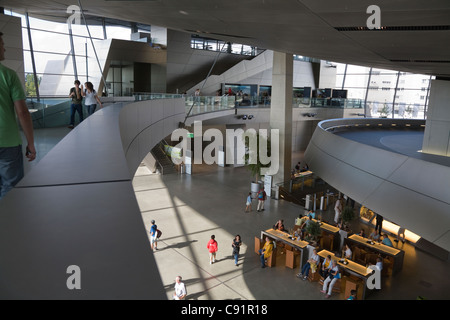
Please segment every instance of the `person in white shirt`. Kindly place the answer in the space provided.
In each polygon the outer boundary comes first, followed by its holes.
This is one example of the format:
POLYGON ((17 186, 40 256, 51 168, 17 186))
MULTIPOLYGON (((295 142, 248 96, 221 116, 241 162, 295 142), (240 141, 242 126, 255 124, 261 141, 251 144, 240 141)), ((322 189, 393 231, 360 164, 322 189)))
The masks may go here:
POLYGON ((86 90, 82 90, 82 96, 85 97, 85 107, 86 105, 88 111, 88 115, 90 115, 94 113, 97 105, 97 101, 100 106, 101 109, 103 106, 99 98, 98 97, 97 92, 94 90, 93 85, 91 82, 86 82, 85 85, 86 90))
POLYGON ((301 273, 297 274, 297 277, 301 278, 303 275, 303 280, 306 280, 309 274, 310 269, 313 269, 313 272, 317 272, 316 271, 320 262, 320 258, 318 254, 316 249, 314 249, 311 257, 303 267, 301 271, 301 273))
POLYGON ((344 258, 351 259, 352 259, 352 252, 349 246, 346 244, 344 248, 344 255, 343 253, 344 258))
POLYGON ((335 209, 335 213, 334 222, 337 223, 339 222, 339 218, 343 208, 342 201, 340 197, 339 197, 335 204, 334 211, 335 209))
POLYGON ((329 271, 328 276, 325 280, 321 292, 326 294, 325 298, 329 298, 331 296, 332 290, 335 284, 340 277, 339 267, 338 266, 336 260, 332 260, 332 266, 329 271), (327 286, 328 288, 328 293, 327 290, 327 286))
POLYGON ((176 281, 175 288, 174 286, 175 291, 173 295, 173 299, 176 300, 181 300, 185 299, 187 293, 185 285, 181 280, 182 280, 181 276, 177 276, 175 280, 176 281))

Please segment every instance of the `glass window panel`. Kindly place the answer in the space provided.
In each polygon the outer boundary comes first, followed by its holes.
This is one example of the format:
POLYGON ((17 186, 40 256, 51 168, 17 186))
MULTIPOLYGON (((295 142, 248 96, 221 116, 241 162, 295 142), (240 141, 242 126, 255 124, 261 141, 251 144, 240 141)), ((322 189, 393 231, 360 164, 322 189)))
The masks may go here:
POLYGON ((345 68, 346 64, 338 63, 333 62, 334 65, 336 65, 336 73, 342 75, 345 73, 345 68))
MULTIPOLYGON (((345 81, 345 88, 364 88, 364 90, 367 86, 369 75, 367 74, 356 75, 354 74, 349 74, 347 73, 345 81)), ((342 86, 342 81, 341 84, 342 86)))
POLYGON ((394 75, 396 76, 398 72, 397 71, 385 69, 373 68, 372 71, 372 75, 394 75))
POLYGON ((29 42, 28 33, 26 28, 22 28, 22 37, 23 49, 26 50, 30 50, 29 42))
POLYGON ((343 78, 344 80, 344 75, 342 74, 338 74, 337 73, 336 78, 335 88, 340 89, 342 88, 343 78))
POLYGON ((67 55, 36 52, 34 53, 36 68, 36 72, 39 73, 64 74, 74 74, 73 69, 72 57, 68 53, 67 55))
MULTIPOLYGON (((34 18, 30 16, 29 18, 30 24, 30 28, 33 29, 38 29, 61 33, 68 33, 68 26, 66 23, 62 23, 50 21, 43 20, 35 18, 34 18)), ((26 22, 22 25, 26 27, 26 22)))
POLYGON ((347 68, 347 75, 352 74, 369 74, 370 68, 361 66, 351 65, 349 64, 347 68))
POLYGON ((430 76, 426 75, 419 74, 403 73, 402 73, 400 77, 399 83, 399 87, 406 89, 417 89, 426 92, 428 88, 430 76))
POLYGON ((31 34, 33 45, 33 49, 36 53, 37 51, 46 52, 50 52, 66 54, 70 53, 70 44, 69 35, 44 31, 36 30, 31 30, 31 34))
POLYGON ((394 92, 394 88, 386 87, 375 89, 369 89, 367 97, 367 101, 370 108, 371 113, 372 117, 383 117, 392 118, 393 105, 392 107, 394 92))
POLYGON ((366 88, 355 88, 347 87, 344 89, 348 90, 347 94, 347 98, 350 99, 365 99, 366 92, 366 88))
POLYGON ((127 28, 115 26, 106 26, 106 31, 108 40, 109 39, 115 39, 130 40, 131 31, 130 28, 127 28))
POLYGON ((23 50, 24 60, 24 69, 25 73, 33 73, 32 62, 31 58, 31 54, 30 51, 23 50))
POLYGON ((73 35, 88 37, 90 32, 92 38, 103 39, 103 28, 100 24, 100 26, 96 25, 89 25, 89 32, 86 27, 84 23, 83 24, 77 25, 76 24, 72 25, 72 31, 73 35))

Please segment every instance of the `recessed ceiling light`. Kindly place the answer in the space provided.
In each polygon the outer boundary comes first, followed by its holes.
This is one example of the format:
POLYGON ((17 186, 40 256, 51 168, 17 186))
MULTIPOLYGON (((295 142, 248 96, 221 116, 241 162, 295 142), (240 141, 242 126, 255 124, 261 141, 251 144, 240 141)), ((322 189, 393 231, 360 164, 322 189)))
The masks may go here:
POLYGON ((181 10, 180 9, 179 13, 185 15, 189 15, 189 13, 185 11, 181 10))

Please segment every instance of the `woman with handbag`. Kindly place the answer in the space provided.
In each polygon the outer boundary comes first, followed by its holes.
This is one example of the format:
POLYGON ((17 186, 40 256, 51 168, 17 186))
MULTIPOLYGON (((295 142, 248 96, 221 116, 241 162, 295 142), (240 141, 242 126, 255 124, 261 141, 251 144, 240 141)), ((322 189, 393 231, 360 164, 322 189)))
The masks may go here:
POLYGON ((237 236, 233 239, 232 246, 233 250, 232 253, 234 257, 235 262, 235 266, 238 266, 238 260, 240 249, 240 247, 242 243, 240 235, 235 235, 237 236))
POLYGON ((325 280, 321 292, 326 294, 325 298, 329 298, 331 296, 332 290, 335 284, 340 277, 339 266, 338 268, 337 261, 333 259, 332 264, 332 265, 329 271, 328 276, 325 280), (327 291, 327 286, 328 288, 328 294, 327 291))

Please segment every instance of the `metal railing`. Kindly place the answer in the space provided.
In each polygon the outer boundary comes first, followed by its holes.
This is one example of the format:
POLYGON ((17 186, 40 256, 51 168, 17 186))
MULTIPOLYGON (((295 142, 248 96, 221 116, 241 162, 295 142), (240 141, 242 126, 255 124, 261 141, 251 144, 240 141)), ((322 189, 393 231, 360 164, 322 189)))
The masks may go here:
MULTIPOLYGON (((231 95, 215 96, 189 96, 181 94, 161 93, 151 93, 139 92, 134 94, 134 101, 141 101, 157 99, 178 99, 183 98, 185 101, 187 117, 191 116, 206 113, 232 109, 237 108, 270 108, 271 104, 271 96, 250 96, 246 95, 240 96, 231 95)), ((315 98, 293 97, 293 108, 328 108, 351 109, 360 110, 361 115, 365 114, 369 117, 378 117, 422 119, 426 116, 423 109, 416 104, 412 106, 400 103, 395 105, 393 110, 392 104, 388 106, 384 103, 375 101, 367 101, 365 106, 364 99, 320 98, 315 98)), ((58 127, 67 125, 69 121, 71 100, 66 97, 51 97, 31 97, 27 98, 27 104, 31 114, 35 128, 41 128, 58 127)), ((101 97, 106 103, 109 98, 101 97)), ((85 119, 88 115, 85 109, 84 110, 85 119)), ((78 115, 75 120, 78 121, 78 115)))

